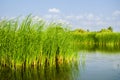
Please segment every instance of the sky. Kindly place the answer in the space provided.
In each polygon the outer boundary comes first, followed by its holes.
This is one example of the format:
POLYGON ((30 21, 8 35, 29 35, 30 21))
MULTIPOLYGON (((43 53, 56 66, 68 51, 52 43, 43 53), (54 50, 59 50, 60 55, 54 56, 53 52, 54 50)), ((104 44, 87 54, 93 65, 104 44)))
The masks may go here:
POLYGON ((30 14, 31 14, 37 18, 44 18, 45 20, 49 20, 53 21, 54 20, 56 21, 65 23, 71 25, 72 30, 73 29, 80 28, 84 29, 88 29, 92 31, 96 31, 101 29, 102 28, 106 28, 110 26, 112 26, 114 31, 120 31, 120 0, 0 0, 0 18, 7 17, 11 18, 12 17, 22 16, 26 16, 30 14))

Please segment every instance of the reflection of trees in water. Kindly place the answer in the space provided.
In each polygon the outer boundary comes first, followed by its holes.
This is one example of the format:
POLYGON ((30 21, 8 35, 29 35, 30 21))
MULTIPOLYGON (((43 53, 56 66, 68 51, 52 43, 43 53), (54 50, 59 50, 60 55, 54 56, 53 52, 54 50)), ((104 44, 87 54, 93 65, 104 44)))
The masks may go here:
POLYGON ((5 67, 0 67, 0 79, 3 80, 75 80, 75 78, 79 75, 78 71, 79 73, 79 66, 78 62, 73 62, 71 63, 67 64, 69 63, 59 64, 61 65, 57 64, 54 66, 50 66, 48 65, 44 67, 40 66, 36 67, 32 67, 24 69, 24 68, 13 70, 9 68, 5 67))

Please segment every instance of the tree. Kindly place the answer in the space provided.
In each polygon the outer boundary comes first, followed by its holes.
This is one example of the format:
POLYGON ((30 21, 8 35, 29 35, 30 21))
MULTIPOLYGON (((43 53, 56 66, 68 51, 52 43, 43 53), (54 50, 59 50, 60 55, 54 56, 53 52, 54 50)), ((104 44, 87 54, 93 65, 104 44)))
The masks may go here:
POLYGON ((109 31, 113 32, 113 28, 110 26, 109 25, 108 30, 111 30, 109 31))
POLYGON ((81 33, 87 32, 85 30, 81 29, 76 29, 73 31, 81 33))
POLYGON ((100 32, 112 32, 110 30, 106 29, 101 29, 100 32))
POLYGON ((87 32, 89 32, 89 29, 87 29, 87 32))

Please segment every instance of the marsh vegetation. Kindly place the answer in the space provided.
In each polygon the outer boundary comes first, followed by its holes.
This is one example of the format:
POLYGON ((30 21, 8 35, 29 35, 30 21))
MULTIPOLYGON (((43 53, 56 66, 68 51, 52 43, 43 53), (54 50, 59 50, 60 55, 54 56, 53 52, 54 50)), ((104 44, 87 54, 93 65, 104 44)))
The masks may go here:
POLYGON ((26 18, 21 21, 15 20, 16 19, 10 20, 1 20, 0 23, 0 64, 3 66, 8 66, 14 69, 20 67, 39 66, 50 65, 48 66, 56 65, 56 63, 61 64, 64 62, 67 63, 72 60, 75 55, 72 51, 72 45, 70 45, 71 43, 72 37, 70 37, 70 33, 69 29, 61 27, 65 25, 54 23, 48 23, 50 24, 44 23, 46 22, 42 20, 34 22, 31 16, 27 16, 26 18))
POLYGON ((34 67, 39 66, 43 66, 47 65, 48 66, 59 65, 63 63, 68 63, 72 61, 77 61, 74 59, 77 59, 77 54, 75 51, 75 49, 80 48, 92 48, 97 47, 101 48, 108 47, 117 47, 119 51, 120 45, 120 33, 118 32, 113 32, 112 26, 107 29, 101 29, 100 31, 96 32, 91 32, 88 30, 86 31, 81 29, 77 29, 73 31, 69 29, 67 25, 59 23, 48 23, 43 20, 39 20, 35 21, 34 20, 32 16, 28 16, 20 21, 18 18, 14 19, 4 19, 0 21, 0 64, 3 66, 9 66, 10 68, 27 67, 32 66, 34 67))
MULTIPOLYGON (((106 29, 102 29, 99 31, 92 32, 88 30, 86 31, 82 29, 71 30, 68 25, 63 24, 59 23, 52 23, 54 22, 48 23, 43 20, 39 20, 35 21, 32 16, 27 16, 26 18, 22 19, 22 20, 17 18, 15 19, 6 19, 0 20, 0 76, 2 80, 7 80, 6 76, 11 80, 28 80, 36 78, 36 80, 42 79, 43 80, 51 80, 49 79, 56 80, 77 80, 81 79, 81 72, 83 75, 82 69, 84 72, 87 63, 86 59, 86 52, 93 53, 95 54, 91 54, 89 55, 93 55, 92 59, 97 56, 96 52, 98 53, 110 55, 115 55, 119 54, 120 50, 120 33, 118 32, 113 32, 112 26, 106 29)), ((107 57, 103 58, 102 56, 102 59, 106 61, 107 57)), ((111 71, 112 66, 109 70, 111 71)), ((117 75, 118 73, 113 72, 117 75)), ((91 64, 95 66, 97 65, 93 64, 91 64)), ((96 59, 99 62, 96 57, 95 61, 96 59)), ((118 65, 119 68, 119 64, 115 64, 118 65)))

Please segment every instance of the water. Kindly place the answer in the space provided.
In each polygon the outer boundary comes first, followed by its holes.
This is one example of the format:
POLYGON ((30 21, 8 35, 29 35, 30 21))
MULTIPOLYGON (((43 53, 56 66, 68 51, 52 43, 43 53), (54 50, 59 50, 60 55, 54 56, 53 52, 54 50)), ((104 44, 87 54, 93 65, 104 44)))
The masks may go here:
POLYGON ((55 66, 49 67, 44 67, 46 68, 41 67, 33 68, 21 69, 13 70, 9 68, 0 67, 0 80, 120 80, 120 52, 113 52, 95 51, 86 51, 84 50, 79 52, 80 58, 77 62, 71 62, 73 63, 58 65, 56 68, 55 66))
POLYGON ((107 52, 107 54, 103 52, 85 52, 86 54, 86 61, 84 70, 81 72, 80 70, 81 76, 81 77, 77 79, 80 80, 120 80, 120 54, 113 54, 115 53, 111 54, 110 53, 108 54, 107 52))

